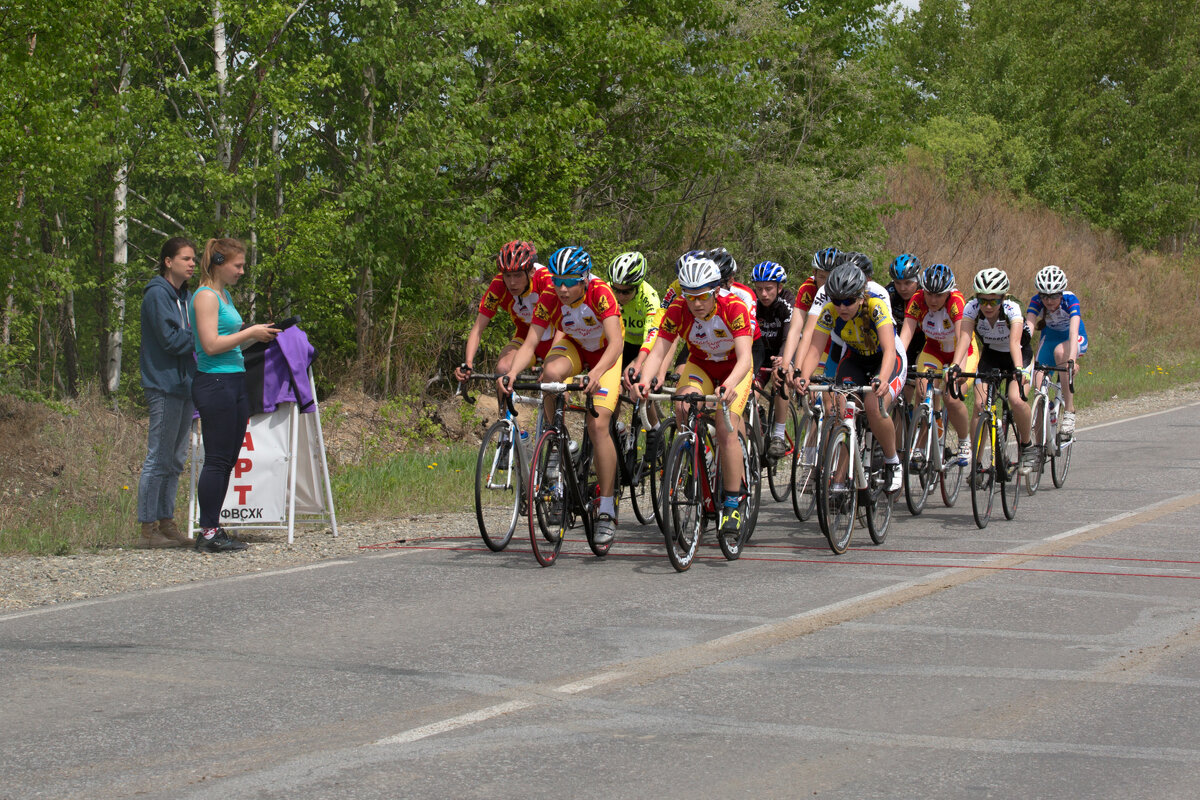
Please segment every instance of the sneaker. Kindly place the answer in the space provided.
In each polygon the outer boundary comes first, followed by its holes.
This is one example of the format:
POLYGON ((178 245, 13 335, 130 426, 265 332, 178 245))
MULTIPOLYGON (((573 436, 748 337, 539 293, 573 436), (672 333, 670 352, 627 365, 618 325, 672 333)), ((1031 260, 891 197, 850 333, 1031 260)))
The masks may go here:
POLYGON ((964 468, 970 464, 972 453, 971 444, 969 440, 962 440, 959 444, 959 448, 957 456, 957 465, 964 468))
POLYGON ((615 538, 616 520, 614 517, 606 513, 601 513, 596 518, 593 535, 593 540, 595 544, 602 547, 610 545, 615 538))
POLYGON ((801 466, 810 467, 816 466, 817 452, 817 448, 814 446, 807 446, 802 448, 801 457, 801 466))
POLYGON ((1023 476, 1030 474, 1038 464, 1040 453, 1040 447, 1031 444, 1023 447, 1019 465, 1019 474, 1023 476))
POLYGON ((742 523, 741 504, 740 501, 738 506, 733 508, 722 506, 720 525, 720 532, 728 536, 735 536, 739 533, 742 523))
POLYGON ((207 539, 202 535, 197 537, 194 547, 197 552, 217 553, 224 552, 235 552, 247 549, 248 545, 244 542, 229 537, 224 528, 219 528, 214 536, 207 539))
POLYGON ((772 459, 778 459, 784 456, 788 450, 788 443, 784 437, 773 436, 770 441, 767 451, 767 456, 772 459))
POLYGON ((1075 412, 1064 412, 1060 421, 1059 432, 1065 436, 1068 437, 1072 435, 1075 429, 1075 412))
POLYGON ((886 487, 886 491, 890 493, 899 491, 903 486, 903 472, 899 463, 892 464, 888 463, 884 465, 886 487))

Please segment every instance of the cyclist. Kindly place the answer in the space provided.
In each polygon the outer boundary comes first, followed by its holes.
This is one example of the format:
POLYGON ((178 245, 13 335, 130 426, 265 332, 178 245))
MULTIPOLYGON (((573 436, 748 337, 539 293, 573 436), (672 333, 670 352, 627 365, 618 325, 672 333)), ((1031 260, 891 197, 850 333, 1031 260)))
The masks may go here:
MULTIPOLYGON (((481 299, 476 319, 468 335, 464 363, 455 370, 455 377, 460 381, 466 380, 471 373, 484 331, 499 309, 508 312, 516 329, 514 338, 501 349, 497 364, 497 373, 508 373, 513 365, 513 358, 527 335, 535 307, 542 292, 551 286, 550 272, 536 263, 536 248, 527 241, 513 240, 504 245, 497 257, 498 271, 481 299)), ((554 330, 546 329, 529 359, 519 365, 523 369, 531 368, 536 362, 545 358, 553 343, 554 330)))
MULTIPOLYGON (((780 356, 793 311, 789 296, 783 286, 787 279, 786 270, 776 262, 764 261, 754 266, 751 276, 757 300, 757 315, 763 351, 763 362, 754 362, 754 373, 757 379, 764 367, 775 373, 781 362, 780 356)), ((788 401, 780 395, 774 398, 776 423, 771 433, 766 455, 772 459, 779 459, 787 452, 786 425, 788 401)))
MULTIPOLYGON (((1082 317, 1079 299, 1074 293, 1067 291, 1067 277, 1062 269, 1054 264, 1040 269, 1034 278, 1037 292, 1031 300, 1026 312, 1027 325, 1036 325, 1041 331, 1037 362, 1062 367, 1069 361, 1078 362, 1080 356, 1087 352, 1088 338, 1082 317)), ((1065 410, 1058 429, 1065 435, 1073 434, 1075 427, 1073 394, 1068 382, 1064 381, 1061 387, 1065 410)))
MULTIPOLYGON (((921 279, 922 264, 916 256, 906 253, 898 256, 889 264, 888 273, 892 280, 885 287, 888 293, 894 319, 898 325, 903 325, 910 303, 921 287, 921 279)), ((906 353, 909 364, 915 364, 925 344, 925 333, 919 327, 910 339, 906 340, 906 353)), ((911 390, 906 386, 906 397, 911 397, 911 390)))
POLYGON ((826 282, 829 272, 841 262, 842 255, 837 248, 829 247, 815 253, 812 260, 813 273, 797 288, 794 308, 798 313, 793 314, 781 353, 781 370, 786 376, 791 370, 793 361, 797 361, 797 350, 801 341, 810 339, 812 329, 815 325, 815 318, 810 319, 809 315, 817 293, 826 282))
MULTIPOLYGON (((673 301, 662 321, 658 340, 645 363, 643 376, 656 376, 677 337, 687 340, 689 357, 681 369, 675 396, 711 394, 714 390, 728 398, 731 429, 726 425, 724 415, 717 415, 717 442, 722 454, 737 454, 741 452, 737 434, 745 432, 741 415, 749 396, 752 377, 752 336, 749 310, 738 296, 720 290, 722 280, 719 266, 708 254, 688 254, 682 257, 679 278, 681 295, 673 301)), ((725 497, 720 524, 722 531, 729 534, 740 532, 746 512, 746 498, 741 457, 721 458, 721 471, 725 497)), ((643 398, 649 394, 649 385, 639 379, 637 389, 643 398)), ((676 412, 680 425, 684 423, 682 406, 677 406, 676 412)))
POLYGON ((896 348, 898 343, 889 303, 885 298, 869 293, 866 272, 856 260, 849 260, 832 270, 823 289, 830 299, 822 308, 812 339, 797 376, 797 389, 802 392, 807 389, 807 381, 817 367, 823 347, 837 328, 845 344, 845 353, 839 363, 835 376, 835 381, 858 384, 875 383, 874 395, 880 402, 863 402, 870 428, 883 451, 887 470, 887 491, 894 492, 901 488, 903 476, 895 444, 894 426, 887 409, 902 389, 907 370, 903 349, 896 348))
MULTIPOLYGON (((914 293, 907 309, 900 338, 909 353, 918 335, 923 334, 925 341, 914 362, 918 371, 941 370, 953 363, 958 334, 966 302, 961 292, 956 289, 953 271, 946 264, 935 264, 925 269, 921 277, 922 288, 914 293)), ((969 465, 971 453, 967 409, 963 401, 945 392, 944 397, 949 419, 959 438, 958 464, 963 466, 969 465)), ((972 335, 969 340, 965 363, 967 371, 974 371, 979 358, 978 348, 974 344, 972 335)), ((917 395, 924 395, 926 388, 922 379, 917 384, 917 395)), ((924 458, 924 453, 915 452, 909 455, 914 462, 924 458)))
POLYGON ((635 372, 640 372, 640 367, 656 340, 663 312, 657 292, 646 280, 647 263, 643 253, 632 251, 617 255, 609 265, 609 282, 613 292, 621 307, 621 315, 625 333, 622 360, 623 368, 635 367, 635 372))
MULTIPOLYGON (((997 268, 987 268, 976 274, 973 282, 975 295, 965 306, 956 339, 955 352, 948 379, 958 380, 961 388, 963 380, 954 376, 965 365, 973 334, 978 334, 982 344, 977 371, 997 370, 1014 373, 1023 384, 1028 380, 1031 362, 1030 333, 1023 320, 1020 306, 1014 298, 1006 296, 1010 288, 1010 281, 1005 271, 997 268)), ((1007 396, 1019 437, 1021 457, 1019 468, 1021 474, 1028 474, 1034 465, 1035 455, 1030 447, 1030 429, 1031 411, 1027 402, 1023 400, 1017 383, 1009 378, 1007 396)), ((975 391, 976 421, 986 396, 985 392, 975 391)), ((977 424, 972 429, 972 440, 977 432, 977 424)))
MULTIPOLYGON (((617 522, 615 499, 616 448, 609 431, 609 424, 619 398, 620 366, 623 338, 619 306, 609 284, 591 274, 591 259, 586 251, 576 245, 555 250, 548 261, 552 287, 543 291, 536 305, 527 337, 517 352, 509 372, 498 381, 501 391, 506 393, 548 329, 563 334, 550 349, 544 361, 541 376, 542 382, 558 382, 587 371, 587 393, 592 395, 597 417, 587 416, 586 425, 593 448, 599 487, 599 499, 594 537, 597 544, 606 545, 613 541, 617 522)), ((552 421, 553 401, 547 396, 542 407, 548 424, 552 421)))

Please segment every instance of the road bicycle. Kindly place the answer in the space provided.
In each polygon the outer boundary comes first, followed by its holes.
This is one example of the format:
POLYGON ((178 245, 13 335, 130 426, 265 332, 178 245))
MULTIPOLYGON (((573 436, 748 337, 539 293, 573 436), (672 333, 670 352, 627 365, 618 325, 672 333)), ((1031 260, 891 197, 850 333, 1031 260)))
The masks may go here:
MULTIPOLYGON (((501 408, 502 415, 484 433, 479 449, 475 468, 474 495, 475 512, 481 536, 486 546, 494 552, 502 551, 508 546, 516 529, 519 516, 525 512, 527 496, 524 490, 527 483, 530 447, 540 431, 541 414, 537 414, 537 431, 532 436, 519 425, 516 404, 540 406, 540 401, 534 398, 513 393, 505 396, 501 408)), ((457 393, 469 404, 475 404, 475 398, 470 395, 468 382, 472 380, 494 381, 501 376, 494 374, 471 374, 466 382, 460 382, 457 393)))
POLYGON ((775 372, 772 368, 766 367, 759 370, 759 380, 753 383, 755 402, 748 405, 748 430, 755 430, 756 446, 760 454, 771 496, 777 502, 785 502, 792 495, 792 485, 790 467, 795 449, 800 417, 794 405, 789 399, 785 382, 776 380, 773 390, 768 391, 763 387, 775 372), (775 399, 779 395, 787 401, 784 437, 788 448, 779 458, 771 458, 768 453, 769 445, 777 422, 775 399), (765 401, 767 411, 762 410, 765 401))
POLYGON ((630 424, 616 420, 617 415, 613 414, 612 431, 618 454, 623 482, 622 486, 627 485, 633 511, 640 524, 649 525, 656 520, 656 506, 652 484, 661 468, 664 448, 660 444, 660 431, 656 431, 648 419, 647 408, 654 400, 629 399, 627 395, 622 395, 622 403, 629 403, 631 407, 630 424))
POLYGON ((1056 488, 1061 488, 1065 482, 1070 465, 1072 449, 1075 441, 1073 434, 1059 434, 1059 422, 1064 412, 1064 403, 1061 392, 1060 374, 1066 373, 1068 389, 1073 393, 1075 365, 1073 360, 1068 360, 1066 368, 1035 363, 1034 374, 1042 373, 1042 379, 1035 388, 1032 403, 1031 443, 1035 449, 1036 467, 1026 475, 1026 489, 1029 496, 1038 492, 1047 459, 1050 463, 1053 483, 1056 488))
MULTIPOLYGON (((672 397, 674 402, 687 404, 686 422, 677 432, 667 452, 664 487, 666 497, 663 510, 668 522, 668 530, 664 535, 668 556, 673 567, 681 573, 689 568, 697 551, 703 532, 710 522, 718 520, 724 500, 721 460, 723 455, 717 445, 713 411, 701 407, 705 403, 718 405, 726 425, 733 427, 724 395, 691 395, 672 397)), ((751 438, 738 434, 743 480, 741 491, 746 498, 746 510, 743 524, 737 534, 731 535, 719 530, 717 536, 719 547, 727 560, 737 560, 751 534, 761 491, 761 474, 751 438)))
POLYGON ((831 550, 836 554, 844 554, 850 542, 856 518, 860 511, 866 522, 870 537, 875 544, 882 544, 886 538, 891 517, 894 494, 887 492, 888 467, 885 463, 882 448, 871 433, 866 417, 853 397, 862 394, 879 404, 882 413, 882 402, 874 393, 876 384, 866 385, 840 384, 828 390, 842 399, 838 404, 842 409, 840 419, 829 433, 822 456, 820 502, 824 511, 824 531, 831 550))
MULTIPOLYGON (((577 382, 517 382, 512 385, 513 390, 535 390, 554 395, 553 419, 537 439, 530 464, 528 506, 530 540, 535 557, 541 566, 551 566, 557 558, 567 531, 581 526, 592 553, 600 557, 607 555, 613 543, 599 544, 594 538, 595 528, 597 481, 592 471, 592 445, 585 428, 581 442, 576 449, 565 419, 566 411, 579 409, 567 405, 567 393, 585 391, 588 382, 585 377, 577 382)), ((591 395, 587 395, 585 409, 593 417, 599 416, 594 408, 591 395)), ((617 486, 621 485, 620 459, 617 463, 617 486)))
POLYGON ((925 382, 923 397, 915 407, 902 457, 907 463, 904 480, 906 505, 914 516, 922 513, 934 484, 939 484, 943 501, 947 507, 953 506, 960 492, 961 480, 965 467, 958 463, 956 442, 949 444, 946 437, 954 430, 948 423, 944 406, 940 407, 934 400, 943 393, 934 382, 944 377, 944 370, 928 370, 921 373, 910 369, 909 376, 925 382))
MULTIPOLYGON (((823 389, 806 391, 802 400, 804 410, 797 425, 797 440, 792 449, 791 472, 791 495, 793 510, 798 520, 802 522, 810 518, 815 510, 822 530, 824 530, 823 509, 819 502, 821 483, 820 458, 829 429, 826 404, 820 393, 823 389)), ((831 380, 827 378, 814 378, 809 381, 810 387, 826 386, 831 380)))
MULTIPOLYGON (((995 493, 1000 492, 1005 519, 1011 520, 1015 518, 1020 497, 1019 480, 1019 438, 1005 392, 998 388, 1004 379, 1017 379, 1014 370, 991 369, 986 371, 971 373, 956 371, 949 380, 955 397, 962 398, 962 392, 957 389, 957 378, 974 378, 976 393, 982 381, 986 389, 985 401, 977 417, 977 425, 973 440, 973 452, 968 482, 971 490, 973 518, 980 529, 987 527, 993 509, 995 493)), ((1024 387, 1019 383, 1018 388, 1024 400, 1025 394, 1024 387)))

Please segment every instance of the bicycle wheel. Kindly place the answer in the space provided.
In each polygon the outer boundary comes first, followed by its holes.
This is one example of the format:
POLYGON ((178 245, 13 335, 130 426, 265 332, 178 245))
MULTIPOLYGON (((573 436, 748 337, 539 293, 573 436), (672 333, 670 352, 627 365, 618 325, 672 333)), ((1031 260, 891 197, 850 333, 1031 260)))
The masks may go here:
POLYGON ((519 449, 511 443, 516 428, 506 419, 496 420, 485 433, 479 449, 475 473, 475 510, 479 529, 485 545, 494 552, 502 551, 509 543, 515 531, 520 507, 523 497, 520 489, 523 482, 519 449))
POLYGON ((634 445, 633 469, 628 477, 630 500, 634 514, 641 525, 648 525, 655 521, 655 510, 650 488, 651 479, 649 474, 654 470, 650 460, 655 454, 648 452, 647 447, 652 443, 649 431, 641 430, 640 426, 634 445))
POLYGON ((763 456, 754 437, 750 437, 745 440, 743 448, 744 456, 743 466, 744 472, 744 484, 743 489, 747 494, 747 522, 742 526, 741 541, 742 546, 748 542, 753 534, 761 507, 762 485, 762 472, 763 456))
POLYGON ((1075 440, 1073 434, 1065 437, 1055 431, 1054 444, 1051 450, 1053 454, 1050 459, 1052 481, 1056 488, 1061 488, 1065 483, 1070 466, 1071 454, 1075 440))
MULTIPOLYGON (((736 533, 727 534, 719 528, 717 532, 718 543, 723 554, 727 560, 737 560, 740 556, 743 546, 750 540, 757 511, 754 493, 750 486, 757 482, 758 487, 761 492, 761 473, 756 471, 755 438, 738 434, 739 451, 736 456, 740 462, 743 475, 741 491, 744 492, 745 503, 744 512, 739 529, 736 533)), ((722 508, 726 493, 722 487, 723 473, 720 461, 729 456, 720 450, 715 475, 711 476, 718 509, 722 508)))
POLYGON ((653 463, 654 468, 649 470, 651 499, 657 523, 661 533, 665 536, 671 532, 671 521, 666 506, 666 493, 663 489, 667 453, 676 436, 677 426, 673 417, 662 423, 659 433, 658 457, 653 463))
POLYGON ((675 437, 666 456, 665 479, 661 486, 665 502, 660 510, 660 520, 665 518, 668 531, 664 536, 668 557, 673 567, 679 572, 685 571, 689 568, 698 546, 704 526, 703 496, 695 466, 691 435, 686 433, 675 437))
POLYGON ((1002 429, 998 432, 1000 436, 997 443, 1000 450, 1003 454, 1003 458, 997 458, 996 470, 1000 485, 1003 512, 1006 519, 1011 520, 1015 518, 1021 494, 1019 467, 1019 440, 1014 420, 1010 417, 1005 419, 1002 429))
MULTIPOLYGON (((777 502, 784 502, 788 500, 792 492, 793 485, 791 480, 790 465, 795 451, 799 428, 799 415, 794 405, 789 403, 785 423, 785 432, 784 437, 787 443, 787 450, 783 456, 772 460, 764 456, 769 490, 773 499, 777 502)), ((768 419, 767 430, 773 435, 775 421, 773 402, 768 419)))
POLYGON ((1025 478, 1026 493, 1031 496, 1035 495, 1039 488, 1044 470, 1047 453, 1046 420, 1047 398, 1039 393, 1034 399, 1031 411, 1031 444, 1036 450, 1037 457, 1033 468, 1025 478))
POLYGON ((805 449, 811 448, 810 460, 815 461, 816 447, 819 436, 812 412, 806 411, 796 425, 796 432, 791 455, 791 485, 790 493, 794 512, 798 520, 803 522, 810 518, 816 507, 816 476, 818 472, 815 464, 803 464, 805 449))
POLYGON ((971 491, 973 516, 977 525, 981 530, 987 526, 992 510, 997 484, 996 466, 993 450, 993 429, 994 421, 988 416, 980 423, 976 438, 969 479, 971 491))
MULTIPOLYGON (((596 557, 605 557, 616 538, 603 545, 596 542, 594 537, 595 525, 600 494, 600 481, 595 465, 594 448, 586 445, 581 450, 576 465, 575 480, 567 485, 569 506, 583 525, 585 537, 590 548, 596 557), (570 484, 574 482, 574 493, 570 484)), ((614 485, 614 506, 619 520, 621 489, 624 480, 622 460, 619 454, 615 464, 614 485)))
POLYGON ((839 427, 832 432, 826 444, 822 462, 822 482, 820 502, 823 509, 822 515, 825 522, 824 531, 831 550, 836 554, 844 554, 850 541, 857 509, 857 493, 852 485, 854 481, 850 434, 845 428, 839 427))
POLYGON ((867 466, 868 486, 864 491, 866 502, 866 519, 868 532, 873 543, 877 545, 884 543, 888 533, 894 500, 894 495, 886 491, 887 486, 885 459, 881 445, 868 435, 871 442, 871 449, 863 455, 867 466))
POLYGON ((947 419, 943 409, 943 416, 939 422, 941 432, 937 439, 941 452, 940 491, 945 507, 953 507, 957 501, 961 488, 963 475, 967 467, 959 464, 958 459, 959 439, 957 433, 947 419))
POLYGON ((904 478, 904 491, 906 504, 911 514, 916 516, 922 513, 936 477, 933 467, 937 457, 932 449, 937 446, 936 439, 936 430, 927 405, 921 405, 917 410, 915 419, 909 429, 907 440, 902 457, 906 459, 904 478), (919 451, 921 456, 913 455, 919 451))
POLYGON ((566 479, 563 471, 570 468, 569 454, 563 452, 562 443, 556 430, 547 430, 540 437, 535 448, 531 466, 531 477, 528 501, 530 538, 533 552, 539 564, 545 567, 552 565, 558 556, 568 524, 568 512, 565 501, 566 491, 566 479))

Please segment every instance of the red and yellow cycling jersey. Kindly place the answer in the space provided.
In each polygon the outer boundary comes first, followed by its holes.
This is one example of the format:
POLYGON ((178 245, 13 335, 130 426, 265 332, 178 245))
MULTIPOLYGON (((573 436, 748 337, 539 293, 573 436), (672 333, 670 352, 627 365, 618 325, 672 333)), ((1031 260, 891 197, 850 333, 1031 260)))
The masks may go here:
MULTIPOLYGON (((542 292, 551 286, 550 272, 544 266, 539 266, 531 273, 529 285, 525 293, 519 297, 514 297, 508 290, 500 273, 494 277, 479 304, 478 313, 490 319, 500 310, 508 312, 516 329, 516 339, 523 340, 527 337, 528 331, 533 318, 534 309, 542 292)), ((538 344, 538 357, 544 355, 554 334, 553 329, 546 329, 538 344)))
POLYGON ((714 382, 719 383, 730 375, 736 363, 734 338, 752 336, 750 315, 745 303, 738 297, 730 293, 718 293, 713 311, 705 320, 697 319, 688 308, 686 300, 680 297, 673 301, 664 316, 658 336, 667 343, 673 342, 682 334, 688 344, 689 353, 688 361, 700 367, 714 382))
POLYGON ((534 309, 533 324, 541 325, 552 331, 561 331, 575 343, 586 366, 590 368, 596 366, 608 343, 603 330, 604 319, 615 316, 620 319, 621 310, 609 285, 601 279, 593 277, 589 281, 582 297, 573 305, 563 305, 553 287, 548 288, 543 291, 534 309))
MULTIPOLYGON (((755 294, 749 287, 739 283, 731 283, 728 289, 724 288, 720 289, 720 294, 732 294, 741 299, 747 308, 751 327, 751 333, 754 339, 758 339, 761 335, 757 323, 757 299, 755 294)), ((662 306, 665 310, 683 295, 678 279, 671 283, 664 297, 662 306)))
MULTIPOLYGON (((941 309, 932 312, 928 307, 923 290, 918 290, 910 300, 906 308, 905 317, 913 319, 917 322, 918 330, 925 334, 925 342, 921 351, 936 356, 950 356, 954 353, 956 341, 957 323, 963 318, 966 301, 961 292, 957 290, 952 291, 941 309)), ((969 355, 973 350, 973 341, 968 350, 969 355)), ((938 358, 945 363, 947 358, 938 358)))
POLYGON ((801 284, 797 291, 796 297, 793 306, 800 311, 802 316, 807 315, 813 303, 818 290, 815 280, 810 276, 801 284))

